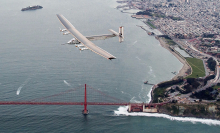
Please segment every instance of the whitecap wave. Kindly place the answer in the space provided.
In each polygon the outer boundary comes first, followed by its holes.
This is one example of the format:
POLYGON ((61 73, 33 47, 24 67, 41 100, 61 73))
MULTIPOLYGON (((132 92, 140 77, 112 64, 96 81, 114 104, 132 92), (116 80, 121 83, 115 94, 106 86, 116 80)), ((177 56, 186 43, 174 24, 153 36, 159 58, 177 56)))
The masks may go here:
POLYGON ((137 43, 137 42, 136 40, 133 44, 133 45, 137 43))
POLYGON ((19 95, 21 90, 23 87, 24 86, 20 86, 17 91, 16 94, 17 95, 19 95))
POLYGON ((147 73, 154 77, 156 77, 154 74, 152 67, 153 66, 149 66, 150 71, 147 73))
POLYGON ((72 86, 65 80, 63 80, 64 82, 67 86, 72 86))
POLYGON ((133 99, 130 100, 131 103, 144 103, 141 101, 136 100, 136 97, 135 96, 131 98, 133 99))
POLYGON ((148 104, 151 100, 151 92, 153 87, 152 86, 148 94, 147 95, 148 99, 149 98, 147 102, 148 104))
POLYGON ((197 118, 191 117, 177 117, 166 115, 167 114, 151 113, 136 112, 132 112, 132 113, 127 112, 128 106, 120 106, 117 111, 116 109, 114 112, 115 117, 116 116, 137 116, 154 117, 165 118, 173 121, 190 122, 194 123, 192 124, 199 123, 210 125, 216 125, 220 126, 220 121, 216 120, 208 119, 197 118))
POLYGON ((139 60, 142 60, 137 56, 135 57, 139 60))
POLYGON ((19 95, 22 88, 29 82, 31 78, 27 78, 23 83, 17 90, 16 95, 19 95))

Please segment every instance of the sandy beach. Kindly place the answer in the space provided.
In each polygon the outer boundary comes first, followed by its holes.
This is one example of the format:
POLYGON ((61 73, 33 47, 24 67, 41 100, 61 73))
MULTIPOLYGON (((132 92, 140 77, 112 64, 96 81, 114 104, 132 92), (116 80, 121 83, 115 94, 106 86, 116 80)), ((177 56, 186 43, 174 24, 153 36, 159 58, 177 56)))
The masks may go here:
MULTIPOLYGON (((179 76, 185 77, 189 75, 186 75, 186 73, 190 68, 192 74, 192 69, 190 65, 188 63, 183 56, 178 53, 178 54, 174 51, 173 51, 169 48, 169 44, 166 43, 163 39, 164 38, 158 38, 159 42, 160 42, 161 46, 165 48, 177 58, 183 65, 183 66, 179 72, 170 80, 173 80, 178 79, 179 76)), ((150 103, 151 103, 154 101, 152 100, 153 98, 154 93, 153 95, 154 90, 157 86, 158 85, 154 85, 152 88, 151 93, 151 98, 150 103)))
POLYGON ((168 45, 162 38, 158 38, 159 42, 160 42, 161 46, 165 48, 175 56, 183 65, 183 66, 179 72, 178 71, 177 75, 176 75, 171 79, 174 80, 176 79, 180 76, 184 77, 187 76, 189 75, 186 75, 186 73, 190 68, 192 73, 192 71, 191 66, 190 66, 183 56, 178 53, 177 54, 174 50, 173 52, 169 47, 169 43, 168 45))

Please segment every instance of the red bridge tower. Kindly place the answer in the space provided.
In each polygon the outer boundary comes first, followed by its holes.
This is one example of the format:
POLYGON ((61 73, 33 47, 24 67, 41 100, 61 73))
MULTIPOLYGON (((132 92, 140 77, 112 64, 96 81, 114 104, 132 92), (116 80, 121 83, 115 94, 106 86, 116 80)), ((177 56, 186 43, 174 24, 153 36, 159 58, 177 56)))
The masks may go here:
POLYGON ((86 83, 85 85, 85 89, 84 102, 84 110, 81 112, 85 115, 86 115, 90 112, 87 110, 87 98, 86 87, 86 83))

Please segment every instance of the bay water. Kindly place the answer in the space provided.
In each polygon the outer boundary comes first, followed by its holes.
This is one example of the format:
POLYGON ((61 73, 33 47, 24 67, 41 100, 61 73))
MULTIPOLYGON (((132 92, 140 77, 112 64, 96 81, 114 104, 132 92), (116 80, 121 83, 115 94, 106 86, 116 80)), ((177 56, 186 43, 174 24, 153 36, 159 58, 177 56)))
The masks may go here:
MULTIPOLYGON (((131 18, 129 14, 122 13, 116 9, 117 3, 113 0, 39 0, 32 1, 28 0, 0 0, 1 4, 0 13, 0 39, 0 101, 26 101, 37 98, 56 94, 76 87, 80 85, 86 84, 110 95, 128 102, 149 102, 150 98, 149 94, 152 86, 143 84, 146 80, 154 84, 170 79, 174 76, 171 72, 180 70, 182 65, 174 56, 165 49, 160 46, 159 41, 152 36, 148 36, 147 33, 135 25, 145 25, 139 20, 131 18), (55 14, 63 14, 83 35, 87 36, 105 34, 109 34, 108 28, 118 31, 119 26, 124 26, 124 42, 119 43, 117 37, 105 40, 93 41, 93 43, 117 57, 117 59, 110 61, 90 51, 83 51, 81 52, 72 45, 62 45, 74 37, 70 35, 65 36, 59 31, 59 27, 63 28, 55 14), (21 9, 30 5, 42 5, 43 9, 22 12, 21 9)), ((88 106, 90 114, 86 117, 81 114, 83 106, 48 106, 44 105, 40 106, 22 105, 5 105, 0 107, 0 132, 166 132, 219 132, 219 121, 188 118, 181 118, 158 114, 138 113, 126 113, 126 107, 110 106, 88 106)))

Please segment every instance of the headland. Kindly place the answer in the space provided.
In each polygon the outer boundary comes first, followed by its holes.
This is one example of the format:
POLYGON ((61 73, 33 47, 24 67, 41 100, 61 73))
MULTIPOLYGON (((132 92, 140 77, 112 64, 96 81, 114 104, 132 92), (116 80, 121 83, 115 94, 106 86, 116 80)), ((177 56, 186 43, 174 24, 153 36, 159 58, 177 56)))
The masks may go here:
MULTIPOLYGON (((183 10, 188 7, 192 7, 201 5, 204 3, 198 3, 194 2, 190 3, 167 2, 162 5, 153 3, 149 0, 141 1, 132 0, 130 1, 118 1, 118 3, 123 3, 123 6, 116 7, 120 10, 126 9, 126 13, 131 9, 137 9, 142 10, 131 16, 143 21, 149 27, 147 31, 148 33, 153 31, 158 30, 160 34, 156 34, 155 38, 159 40, 160 44, 177 58, 183 65, 182 69, 178 73, 172 72, 175 76, 170 80, 159 83, 153 86, 151 92, 151 99, 150 103, 166 103, 164 104, 159 104, 155 107, 158 113, 167 114, 173 116, 187 117, 206 118, 215 119, 220 120, 220 96, 219 59, 218 53, 212 51, 216 50, 219 42, 217 40, 220 36, 220 30, 215 27, 211 27, 203 21, 201 19, 200 24, 194 25, 194 20, 188 18, 185 11, 183 15, 179 10, 183 10), (190 57, 184 57, 174 48, 178 47, 190 55, 190 57), (174 10, 177 16, 169 15, 171 9, 174 10), (195 27, 196 27, 200 29, 198 32, 195 27), (210 27, 207 31, 206 27, 210 27), (181 27, 185 24, 184 28, 181 27), (190 26, 189 23, 193 23, 190 26)), ((204 13, 204 17, 209 17, 209 14, 204 13)), ((194 11, 190 11, 196 18, 196 12, 194 15, 194 11)), ((145 30, 142 25, 140 27, 145 30)))

